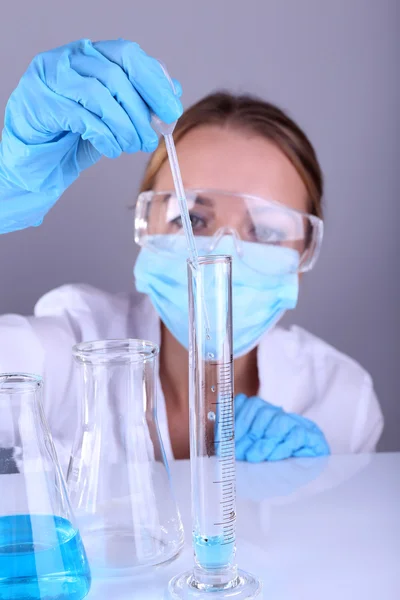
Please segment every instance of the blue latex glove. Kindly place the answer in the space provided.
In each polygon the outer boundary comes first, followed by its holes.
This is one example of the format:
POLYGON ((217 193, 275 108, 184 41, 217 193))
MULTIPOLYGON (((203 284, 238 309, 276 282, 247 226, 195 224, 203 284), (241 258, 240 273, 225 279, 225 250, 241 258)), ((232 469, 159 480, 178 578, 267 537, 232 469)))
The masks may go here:
MULTIPOLYGON (((40 224, 44 216, 65 190, 78 176, 81 171, 93 164, 103 155, 113 159, 123 152, 154 151, 158 143, 157 135, 150 125, 150 108, 163 122, 172 123, 182 114, 182 107, 158 61, 146 54, 137 44, 122 40, 95 42, 81 40, 36 56, 8 101, 0 152, 0 234, 40 224)), ((175 81, 175 88, 180 96, 181 86, 175 81)))
POLYGON ((238 394, 235 399, 235 447, 237 459, 251 462, 272 461, 284 459, 291 457, 316 457, 330 454, 330 450, 323 433, 313 422, 299 415, 287 413, 280 408, 270 404, 258 397, 249 398, 244 394, 238 394))

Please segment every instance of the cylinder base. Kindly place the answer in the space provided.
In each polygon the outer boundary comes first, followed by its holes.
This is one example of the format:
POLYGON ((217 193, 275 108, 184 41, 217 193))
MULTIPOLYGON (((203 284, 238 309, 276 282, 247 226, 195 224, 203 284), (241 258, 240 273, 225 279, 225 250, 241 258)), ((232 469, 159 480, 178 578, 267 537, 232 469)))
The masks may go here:
POLYGON ((169 582, 168 591, 165 598, 171 600, 210 600, 211 596, 213 600, 223 600, 227 599, 238 600, 250 600, 259 596, 262 588, 261 582, 254 576, 242 570, 238 570, 237 577, 228 584, 223 586, 212 586, 200 584, 196 581, 193 575, 193 571, 189 571, 175 577, 169 582))

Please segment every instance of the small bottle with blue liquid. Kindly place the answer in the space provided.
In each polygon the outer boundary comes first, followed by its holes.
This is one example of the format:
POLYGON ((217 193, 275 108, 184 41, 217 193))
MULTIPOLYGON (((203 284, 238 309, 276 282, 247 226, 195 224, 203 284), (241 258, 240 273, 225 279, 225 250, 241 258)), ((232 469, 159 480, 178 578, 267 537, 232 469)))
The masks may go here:
POLYGON ((0 375, 0 600, 82 600, 89 592, 91 581, 90 569, 79 531, 76 526, 62 473, 45 419, 41 403, 42 379, 31 374, 11 374, 0 375))

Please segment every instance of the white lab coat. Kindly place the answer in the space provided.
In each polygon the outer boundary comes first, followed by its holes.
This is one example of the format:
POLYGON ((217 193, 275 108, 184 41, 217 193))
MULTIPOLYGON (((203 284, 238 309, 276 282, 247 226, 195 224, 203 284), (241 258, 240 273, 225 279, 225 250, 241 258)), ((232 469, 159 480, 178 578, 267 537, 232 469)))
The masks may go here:
MULTIPOLYGON (((6 315, 0 317, 0 372, 30 372, 42 375, 45 379, 44 408, 61 460, 67 460, 76 428, 78 408, 75 388, 76 378, 71 349, 77 342, 115 338, 143 338, 160 344, 160 321, 149 299, 143 295, 112 295, 86 285, 65 285, 48 293, 36 304, 33 317, 6 315)), ((370 452, 374 450, 383 428, 383 416, 369 374, 356 362, 301 328, 293 327, 289 330, 276 327, 262 338, 258 348, 258 363, 260 387, 259 396, 287 411, 301 414, 315 422, 324 431, 332 453, 370 452)), ((165 402, 160 382, 157 374, 158 417, 160 429, 167 456, 172 457, 165 402)))

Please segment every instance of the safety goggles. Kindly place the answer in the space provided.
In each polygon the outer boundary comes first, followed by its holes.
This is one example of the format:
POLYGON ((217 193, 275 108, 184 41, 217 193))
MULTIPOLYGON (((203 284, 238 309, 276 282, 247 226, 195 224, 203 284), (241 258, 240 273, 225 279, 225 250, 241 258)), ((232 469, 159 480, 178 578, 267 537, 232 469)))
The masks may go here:
MULTIPOLYGON (((250 195, 207 189, 189 189, 185 191, 194 235, 199 255, 214 254, 223 236, 232 236, 237 255, 254 270, 263 272, 262 266, 251 264, 252 252, 246 251, 250 246, 247 242, 290 249, 298 254, 298 272, 304 272, 310 270, 317 260, 323 236, 323 221, 318 217, 289 208, 277 202, 250 195)), ((184 236, 178 202, 175 192, 167 191, 145 191, 140 194, 136 203, 134 227, 136 243, 155 252, 170 253, 172 258, 176 258, 176 247, 171 236, 184 236)))

